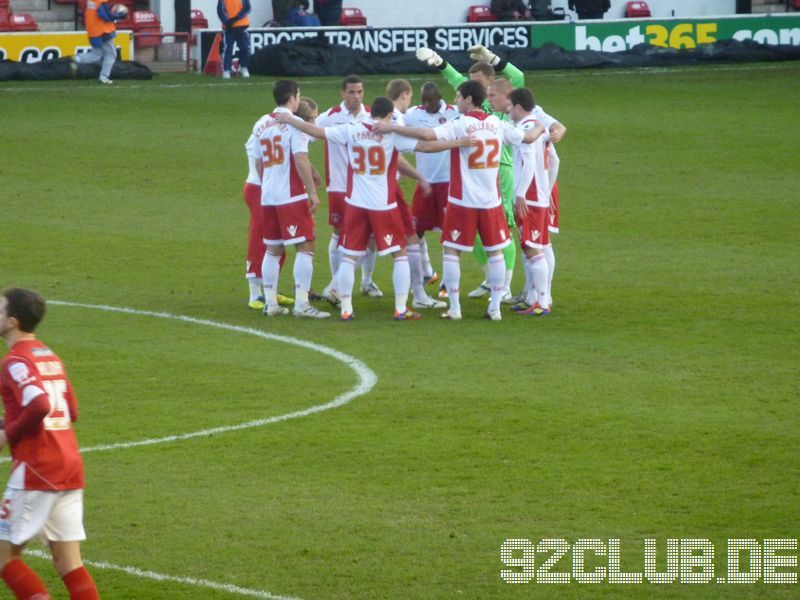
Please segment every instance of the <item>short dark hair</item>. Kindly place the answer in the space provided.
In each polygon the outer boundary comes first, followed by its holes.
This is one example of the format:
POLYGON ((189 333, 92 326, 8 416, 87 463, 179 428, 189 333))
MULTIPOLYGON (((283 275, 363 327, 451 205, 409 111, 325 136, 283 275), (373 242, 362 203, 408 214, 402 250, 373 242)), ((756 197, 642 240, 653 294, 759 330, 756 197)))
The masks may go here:
POLYGON ((471 97, 473 106, 481 107, 486 97, 486 90, 479 82, 468 80, 459 85, 458 90, 462 98, 466 99, 467 97, 471 97))
POLYGON ((13 317, 18 321, 20 330, 27 333, 33 333, 44 316, 46 308, 45 300, 37 293, 31 290, 20 288, 9 288, 3 291, 3 297, 7 300, 6 312, 8 317, 13 317))
POLYGON ((356 75, 352 74, 347 76, 343 79, 341 88, 344 92, 349 84, 363 84, 362 79, 356 75))
POLYGON ((441 99, 441 94, 439 89, 436 83, 429 81, 423 84, 421 90, 421 101, 424 102, 430 99, 441 99))
POLYGON ((390 114, 394 111, 394 104, 391 99, 385 96, 379 96, 373 100, 370 111, 373 118, 382 118, 390 114))
POLYGON ((278 106, 282 106, 286 105, 291 97, 296 96, 299 92, 299 86, 295 81, 287 80, 279 80, 274 84, 273 91, 273 97, 278 106))
POLYGON ((536 106, 533 94, 528 88, 515 88, 509 95, 509 100, 512 105, 519 105, 525 110, 529 112, 536 106))

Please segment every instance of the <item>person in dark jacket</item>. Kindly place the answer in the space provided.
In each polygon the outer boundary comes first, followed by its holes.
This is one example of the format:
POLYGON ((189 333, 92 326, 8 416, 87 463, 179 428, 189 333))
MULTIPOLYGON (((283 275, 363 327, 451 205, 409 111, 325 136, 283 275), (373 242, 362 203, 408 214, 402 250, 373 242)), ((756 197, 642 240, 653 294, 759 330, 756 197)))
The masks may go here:
POLYGON ((609 10, 610 6, 610 0, 569 0, 568 5, 570 9, 577 12, 579 19, 602 19, 605 12, 609 10))
POLYGON ((531 20, 531 12, 528 6, 521 0, 492 0, 490 7, 491 11, 500 21, 527 20, 531 20))

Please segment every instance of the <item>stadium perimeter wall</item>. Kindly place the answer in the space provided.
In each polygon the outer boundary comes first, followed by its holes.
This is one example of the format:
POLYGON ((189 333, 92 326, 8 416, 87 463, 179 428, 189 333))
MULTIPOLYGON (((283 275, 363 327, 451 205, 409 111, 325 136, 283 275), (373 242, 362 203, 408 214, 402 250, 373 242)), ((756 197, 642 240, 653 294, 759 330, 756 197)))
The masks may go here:
MULTIPOLYGON (((416 0, 407 0, 401 3, 394 0, 343 0, 343 7, 359 7, 367 18, 368 25, 372 27, 405 26, 432 26, 465 23, 467 15, 469 5, 490 5, 487 0, 416 0)), ((679 17, 697 17, 735 14, 736 0, 646 0, 654 18, 679 17)), ((151 6, 159 14, 165 31, 174 31, 174 0, 151 0, 151 6)), ((259 27, 273 19, 271 0, 252 1, 251 23, 253 27, 259 27)), ((203 11, 211 28, 220 28, 220 23, 216 15, 216 0, 192 0, 192 7, 203 11)), ((606 19, 624 18, 626 0, 611 0, 611 7, 605 15, 606 19)), ((578 16, 568 8, 568 0, 552 0, 552 7, 561 7, 574 21, 578 16)))

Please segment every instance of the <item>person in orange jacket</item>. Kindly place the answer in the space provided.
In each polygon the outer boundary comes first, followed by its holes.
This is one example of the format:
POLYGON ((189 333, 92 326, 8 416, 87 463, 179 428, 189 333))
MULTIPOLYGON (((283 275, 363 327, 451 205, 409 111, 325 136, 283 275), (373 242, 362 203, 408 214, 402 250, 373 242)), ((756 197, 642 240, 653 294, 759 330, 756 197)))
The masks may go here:
POLYGON ((77 74, 78 65, 102 63, 99 78, 99 83, 108 85, 114 82, 109 78, 117 56, 116 50, 113 39, 116 35, 116 22, 125 18, 126 14, 113 12, 107 0, 88 0, 85 8, 84 17, 87 33, 91 47, 91 51, 74 56, 70 64, 73 75, 77 74))
POLYGON ((223 79, 230 79, 234 41, 240 50, 240 74, 244 79, 249 77, 249 64, 250 50, 248 28, 250 24, 249 15, 251 8, 249 0, 218 0, 217 13, 223 27, 225 47, 223 59, 223 79))

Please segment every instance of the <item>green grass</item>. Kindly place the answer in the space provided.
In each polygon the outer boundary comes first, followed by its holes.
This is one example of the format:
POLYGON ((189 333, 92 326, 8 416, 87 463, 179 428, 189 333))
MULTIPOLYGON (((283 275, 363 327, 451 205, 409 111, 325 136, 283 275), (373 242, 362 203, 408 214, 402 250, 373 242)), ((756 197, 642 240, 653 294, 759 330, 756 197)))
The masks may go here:
MULTIPOLYGON (((716 546, 715 568, 724 572, 726 538, 798 538, 798 342, 800 305, 798 123, 794 103, 800 63, 660 70, 528 73, 538 101, 569 128, 561 145, 562 234, 556 238, 555 311, 549 318, 482 321, 483 302, 463 299, 465 320, 449 324, 429 315, 418 323, 391 322, 392 300, 355 299, 359 320, 349 323, 265 318, 245 308, 244 256, 248 215, 240 194, 246 170, 243 145, 256 118, 273 107, 269 78, 225 84, 195 75, 157 77, 151 82, 119 82, 110 90, 90 82, 12 83, 0 86, 0 208, 2 212, 0 284, 36 287, 46 298, 181 314, 313 341, 358 357, 379 376, 374 390, 341 408, 272 425, 160 445, 87 453, 85 558, 183 577, 193 577, 308 599, 605 597, 614 598, 796 597, 796 585, 507 585, 500 577, 499 549, 505 538, 620 538, 623 570, 642 572, 644 538, 657 538, 662 567, 666 538, 708 537, 716 546)), ((81 403, 80 439, 83 446, 141 440, 278 415, 329 401, 357 384, 354 373, 329 357, 254 336, 182 322, 53 305, 39 335, 65 359, 81 403)), ((232 598, 233 594, 93 567, 92 572, 105 599, 232 598)), ((339 100, 336 80, 302 80, 301 90, 325 107, 339 100)), ((314 286, 326 284, 329 228, 320 217, 314 286)), ((45 560, 30 558, 58 598, 67 597, 45 560)), ((481 275, 470 257, 462 258, 463 290, 477 286, 481 275)), ((375 277, 384 290, 391 290, 391 263, 380 260, 375 277)), ((387 78, 369 77, 366 98, 380 95, 387 78)), ((313 144, 311 158, 321 168, 322 147, 313 144)), ((571 554, 554 569, 568 572, 571 554)), ((441 251, 430 237, 435 266, 441 251)), ((518 265, 515 292, 523 279, 518 265)))

